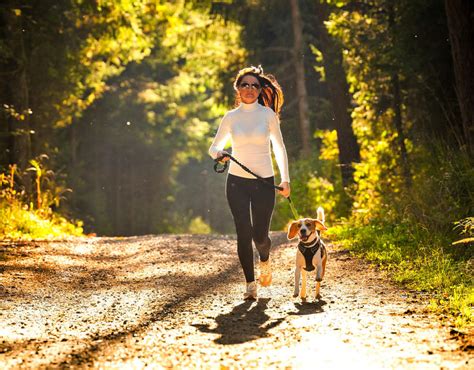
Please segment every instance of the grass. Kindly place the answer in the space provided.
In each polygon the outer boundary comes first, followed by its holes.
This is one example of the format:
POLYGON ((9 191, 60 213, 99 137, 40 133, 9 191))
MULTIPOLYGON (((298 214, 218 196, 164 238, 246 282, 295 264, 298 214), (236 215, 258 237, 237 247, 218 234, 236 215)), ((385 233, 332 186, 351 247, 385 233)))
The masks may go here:
POLYGON ((75 235, 76 236, 83 235, 82 222, 72 223, 65 218, 47 209, 35 210, 30 209, 18 201, 14 200, 9 202, 5 201, 0 201, 0 238, 17 240, 46 239, 75 235))
POLYGON ((474 289, 472 269, 472 259, 456 250, 457 246, 452 246, 445 236, 430 233, 426 230, 406 223, 394 225, 387 224, 353 225, 346 223, 330 229, 331 237, 336 240, 355 253, 389 272, 390 277, 395 281, 411 289, 428 292, 433 294, 429 308, 442 315, 447 315, 457 328, 461 329, 473 325, 474 289))

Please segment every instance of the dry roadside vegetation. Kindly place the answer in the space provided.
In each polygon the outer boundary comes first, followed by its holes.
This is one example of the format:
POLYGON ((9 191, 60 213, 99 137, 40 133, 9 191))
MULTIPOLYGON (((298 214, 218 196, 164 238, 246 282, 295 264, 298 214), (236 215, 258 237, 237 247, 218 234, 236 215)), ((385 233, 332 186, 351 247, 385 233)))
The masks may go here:
POLYGON ((287 241, 283 233, 274 233, 274 284, 269 288, 260 288, 258 302, 242 301, 242 275, 235 251, 235 236, 160 235, 123 238, 76 238, 53 242, 3 243, 1 251, 0 363, 4 369, 35 368, 258 368, 373 368, 469 369, 474 366, 473 357, 472 332, 459 332, 441 322, 426 310, 428 297, 395 287, 377 271, 348 253, 330 244, 326 278, 322 285, 322 300, 304 303, 292 297, 295 245, 287 241))

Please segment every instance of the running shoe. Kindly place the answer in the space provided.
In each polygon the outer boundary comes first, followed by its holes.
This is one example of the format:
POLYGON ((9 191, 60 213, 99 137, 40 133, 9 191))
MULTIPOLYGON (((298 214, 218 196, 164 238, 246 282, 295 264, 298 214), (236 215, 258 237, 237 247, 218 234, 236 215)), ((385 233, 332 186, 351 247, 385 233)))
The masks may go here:
POLYGON ((247 283, 246 286, 246 291, 244 294, 244 299, 247 300, 255 300, 257 297, 257 285, 254 280, 253 282, 247 283))
POLYGON ((259 267, 260 269, 260 273, 259 280, 261 285, 265 287, 270 286, 272 281, 272 270, 271 266, 270 257, 266 262, 260 261, 259 267))

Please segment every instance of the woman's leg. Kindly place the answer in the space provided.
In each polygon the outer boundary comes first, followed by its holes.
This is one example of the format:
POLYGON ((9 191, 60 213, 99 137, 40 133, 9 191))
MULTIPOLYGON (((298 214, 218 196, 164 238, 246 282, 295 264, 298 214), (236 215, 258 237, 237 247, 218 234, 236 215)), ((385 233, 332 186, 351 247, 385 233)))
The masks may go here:
POLYGON ((226 189, 226 194, 230 209, 233 216, 236 229, 237 237, 238 255, 245 277, 247 283, 255 281, 252 241, 252 225, 250 217, 250 196, 248 192, 248 179, 245 179, 229 174, 227 178, 226 189))
MULTIPOLYGON (((272 188, 263 184, 259 181, 255 180, 255 185, 252 187, 251 200, 252 222, 253 228, 252 238, 259 253, 260 259, 263 262, 268 260, 271 247, 271 240, 269 237, 269 232, 273 210, 275 203, 275 190, 272 188)), ((273 177, 266 180, 273 184, 273 177)))

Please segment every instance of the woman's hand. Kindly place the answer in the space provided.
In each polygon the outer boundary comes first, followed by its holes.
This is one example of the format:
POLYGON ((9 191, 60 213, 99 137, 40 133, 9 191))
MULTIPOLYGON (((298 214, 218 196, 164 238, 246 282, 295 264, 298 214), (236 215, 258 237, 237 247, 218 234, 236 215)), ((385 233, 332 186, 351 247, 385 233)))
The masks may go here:
POLYGON ((284 189, 282 190, 277 191, 286 198, 288 198, 290 195, 291 190, 290 188, 290 184, 287 182, 281 182, 278 186, 284 189))
POLYGON ((219 151, 218 150, 216 159, 223 158, 218 161, 221 163, 223 163, 230 160, 230 157, 227 155, 231 155, 226 151, 219 151))

